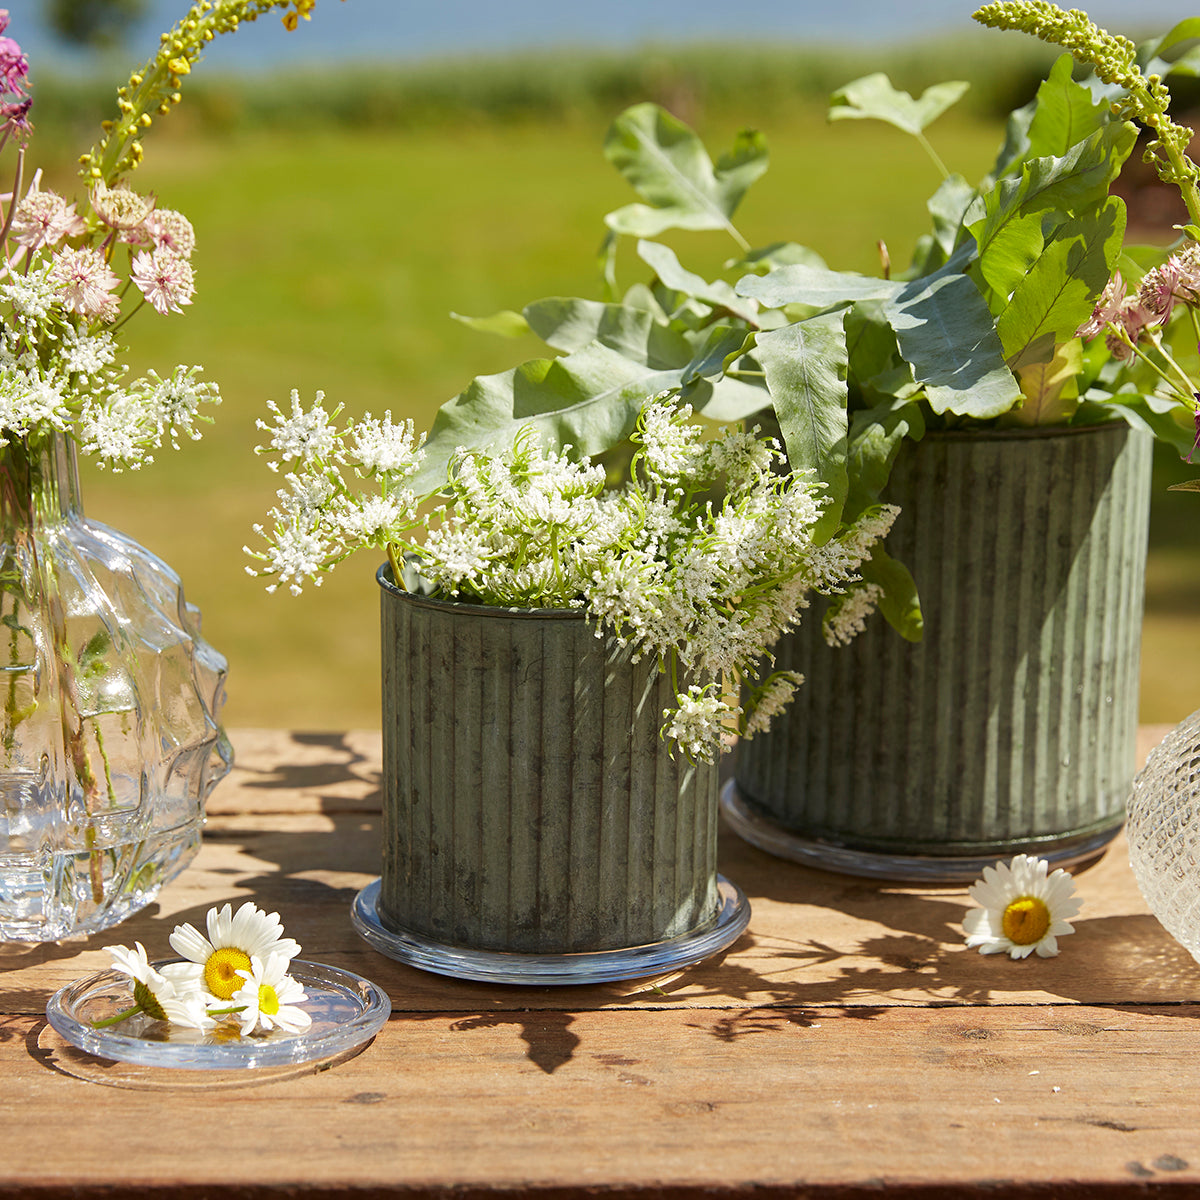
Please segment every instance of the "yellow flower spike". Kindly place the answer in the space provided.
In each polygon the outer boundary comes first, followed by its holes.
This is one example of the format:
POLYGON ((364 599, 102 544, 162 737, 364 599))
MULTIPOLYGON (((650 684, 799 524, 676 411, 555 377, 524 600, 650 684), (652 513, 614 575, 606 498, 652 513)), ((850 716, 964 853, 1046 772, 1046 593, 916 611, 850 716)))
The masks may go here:
POLYGON ((143 81, 143 76, 140 74, 135 72, 130 77, 130 84, 135 87, 139 87, 143 81))
POLYGON ((139 119, 139 122, 142 127, 147 128, 151 126, 152 122, 152 117, 147 113, 143 113, 139 119))
POLYGON ((176 76, 181 76, 190 73, 191 65, 185 57, 174 57, 169 60, 167 65, 169 70, 176 76))
POLYGON ((285 28, 289 31, 295 31, 298 26, 298 18, 296 12, 288 12, 282 18, 282 22, 285 28))

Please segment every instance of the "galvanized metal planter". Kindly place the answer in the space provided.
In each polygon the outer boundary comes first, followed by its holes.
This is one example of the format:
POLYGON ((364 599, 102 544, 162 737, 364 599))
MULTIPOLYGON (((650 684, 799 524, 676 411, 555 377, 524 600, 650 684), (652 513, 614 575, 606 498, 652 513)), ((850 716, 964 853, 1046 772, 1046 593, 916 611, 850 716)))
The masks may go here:
POLYGON ((744 837, 771 852, 835 870, 890 878, 969 879, 994 859, 1025 850, 1065 864, 1093 856, 1117 833, 1133 776, 1151 448, 1150 436, 1117 424, 1071 430, 930 435, 898 457, 888 495, 903 509, 887 545, 891 554, 911 567, 921 592, 925 640, 908 644, 876 617, 850 646, 831 651, 821 640, 818 609, 786 641, 778 662, 806 676, 788 714, 766 735, 738 747, 734 782, 723 797, 727 814, 744 837))
POLYGON ((386 953, 446 974, 513 982, 575 982, 644 976, 699 960, 737 939, 749 916, 744 897, 716 874, 718 811, 716 766, 689 763, 659 737, 663 710, 673 698, 667 678, 602 638, 579 611, 505 609, 436 600, 396 588, 386 566, 378 574, 382 598, 384 778, 383 867, 378 887, 354 907, 360 932, 386 953))

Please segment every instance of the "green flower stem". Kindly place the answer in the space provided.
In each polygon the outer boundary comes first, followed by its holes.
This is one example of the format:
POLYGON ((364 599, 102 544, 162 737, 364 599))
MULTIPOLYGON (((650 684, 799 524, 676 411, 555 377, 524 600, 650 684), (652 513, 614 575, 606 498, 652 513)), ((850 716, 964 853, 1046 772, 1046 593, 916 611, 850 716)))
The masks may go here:
POLYGON ((397 556, 397 547, 395 542, 389 540, 386 544, 386 551, 392 574, 393 581, 398 588, 405 589, 405 585, 403 579, 402 569, 397 556))
POLYGON ((1176 373, 1178 379, 1174 379, 1152 358, 1130 339, 1122 326, 1110 322, 1108 330, 1119 339, 1175 393, 1192 409, 1196 408, 1195 390, 1190 379, 1163 347, 1160 339, 1154 334, 1149 334, 1153 345, 1176 373), (1184 389, 1179 386, 1179 379, 1183 381, 1184 389))
POLYGON ((95 1029, 100 1029, 112 1027, 143 1011, 141 1005, 136 1004, 129 1008, 124 1010, 108 1018, 90 1022, 91 1026, 95 1029))

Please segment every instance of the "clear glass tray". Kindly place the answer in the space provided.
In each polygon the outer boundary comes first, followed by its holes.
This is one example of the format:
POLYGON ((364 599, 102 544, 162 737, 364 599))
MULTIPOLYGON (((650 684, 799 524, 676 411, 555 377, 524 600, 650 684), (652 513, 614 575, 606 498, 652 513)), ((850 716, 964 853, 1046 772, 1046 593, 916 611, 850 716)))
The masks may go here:
POLYGON ((749 901, 737 886, 718 874, 718 909, 712 920, 696 931, 658 943, 610 950, 556 954, 522 953, 470 949, 441 943, 409 931, 392 930, 384 925, 377 910, 381 882, 378 878, 361 890, 352 904, 351 917, 357 931, 369 945, 386 956, 427 971, 461 979, 527 986, 587 985, 652 977, 673 972, 712 956, 732 945, 747 927, 751 915, 749 901))
POLYGON ((298 1034, 275 1030, 266 1035, 237 1036, 221 1029, 205 1035, 195 1030, 174 1028, 139 1013, 111 1028, 95 1029, 92 1022, 113 1016, 133 1003, 129 977, 110 969, 79 979, 57 991, 47 1004, 47 1019, 54 1030, 75 1047, 102 1058, 141 1065, 201 1069, 257 1068, 302 1063, 334 1057, 368 1042, 383 1026, 391 1012, 390 998, 376 985, 352 973, 318 963, 295 960, 289 973, 301 983, 308 998, 302 1006, 312 1019, 311 1026, 298 1034))

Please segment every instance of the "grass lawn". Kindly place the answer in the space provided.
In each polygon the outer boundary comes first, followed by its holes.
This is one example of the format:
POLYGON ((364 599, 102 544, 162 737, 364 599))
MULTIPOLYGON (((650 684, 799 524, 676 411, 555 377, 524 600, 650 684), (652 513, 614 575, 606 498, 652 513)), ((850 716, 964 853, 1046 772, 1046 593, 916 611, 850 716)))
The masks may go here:
MULTIPOLYGON (((184 318, 142 313, 128 331, 138 367, 202 363, 226 398, 206 439, 139 472, 113 476, 83 466, 89 514, 129 532, 180 570, 212 641, 232 661, 227 723, 335 730, 378 722, 378 603, 371 559, 352 560, 301 598, 265 594, 261 582, 246 576, 241 548, 273 499, 275 480, 251 451, 268 398, 284 404, 293 386, 308 397, 318 387, 353 413, 390 411, 427 427, 435 409, 478 373, 501 371, 542 351, 534 338, 513 343, 472 332, 449 318, 450 311, 480 315, 552 294, 599 295, 596 261, 604 213, 633 197, 601 152, 604 123, 580 121, 387 133, 240 134, 222 138, 153 130, 138 185, 157 191, 161 205, 186 212, 197 228, 197 302, 184 318)), ((749 195, 736 221, 752 245, 789 238, 812 245, 835 267, 873 272, 881 238, 897 263, 906 262, 915 238, 929 226, 923 203, 938 181, 932 165, 902 133, 866 123, 825 124, 822 109, 789 108, 759 122, 772 149, 772 168, 749 195)), ((1151 566, 1158 591, 1177 598, 1147 621, 1143 715, 1149 721, 1176 721, 1197 706, 1200 624, 1178 602, 1195 580, 1195 557, 1176 552, 1169 565, 1151 566)), ((996 125, 947 116, 930 133, 950 166, 975 179, 988 168, 1001 133, 996 125)), ((685 237, 688 266, 715 271, 734 246, 723 234, 685 237)), ((700 128, 714 155, 727 147, 741 114, 700 128)), ((629 255, 621 260, 623 282, 633 282, 639 265, 629 255)))

